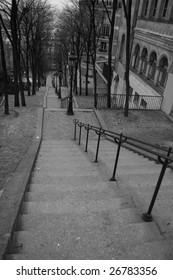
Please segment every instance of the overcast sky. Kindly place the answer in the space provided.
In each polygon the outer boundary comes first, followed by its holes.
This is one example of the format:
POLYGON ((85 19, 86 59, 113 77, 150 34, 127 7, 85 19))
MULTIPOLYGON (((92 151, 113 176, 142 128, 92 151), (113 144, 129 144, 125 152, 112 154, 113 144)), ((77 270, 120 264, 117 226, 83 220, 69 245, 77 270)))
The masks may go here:
POLYGON ((58 8, 62 8, 64 4, 67 4, 71 1, 69 0, 48 0, 50 3, 51 4, 54 6, 57 6, 58 8))

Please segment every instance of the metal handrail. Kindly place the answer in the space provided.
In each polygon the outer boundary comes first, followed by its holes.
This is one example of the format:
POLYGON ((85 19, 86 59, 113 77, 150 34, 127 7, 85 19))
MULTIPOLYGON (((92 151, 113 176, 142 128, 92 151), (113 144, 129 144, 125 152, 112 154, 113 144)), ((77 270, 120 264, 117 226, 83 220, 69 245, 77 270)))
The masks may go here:
POLYGON ((148 222, 153 220, 151 213, 156 199, 163 179, 166 169, 173 161, 173 159, 172 148, 170 147, 167 149, 161 148, 143 141, 132 138, 112 131, 106 130, 101 127, 94 126, 89 124, 83 123, 76 119, 73 120, 73 121, 75 125, 74 136, 74 140, 78 139, 77 138, 76 136, 77 132, 77 125, 80 129, 79 134, 79 146, 81 143, 81 131, 83 127, 85 128, 87 132, 85 148, 85 152, 87 152, 89 135, 89 131, 92 130, 98 135, 98 138, 95 158, 95 162, 99 161, 98 160, 98 157, 100 142, 101 135, 103 135, 111 137, 118 146, 112 177, 111 176, 110 181, 116 181, 115 175, 118 164, 119 157, 120 155, 120 151, 122 144, 126 143, 136 148, 146 152, 154 155, 157 156, 158 160, 159 163, 162 164, 162 167, 153 195, 147 212, 142 215, 143 219, 148 222), (151 149, 142 146, 140 144, 148 146, 146 147, 154 148, 161 151, 158 152, 154 151, 151 149), (131 142, 129 141, 134 141, 135 143, 131 142), (164 152, 165 154, 162 153, 164 152))
MULTIPOLYGON (((125 136, 123 133, 122 135, 122 139, 126 139, 126 141, 125 142, 130 145, 135 147, 144 151, 152 154, 157 156, 161 156, 166 159, 168 157, 160 153, 155 151, 151 149, 148 149, 142 146, 138 145, 139 144, 141 144, 155 149, 159 150, 163 152, 168 152, 169 148, 168 149, 161 147, 159 147, 155 145, 139 140, 133 138, 128 136, 125 136), (135 143, 130 142, 130 141, 134 141, 135 143), (137 143, 139 143, 138 144, 134 144, 137 143)), ((118 138, 118 140, 121 136, 121 133, 117 133, 109 130, 104 129, 104 135, 107 136, 108 136, 114 139, 114 138, 118 138)), ((85 127, 89 125, 91 130, 98 131, 100 130, 100 127, 97 127, 89 124, 83 123, 83 127, 84 125, 85 127)), ((173 157, 173 152, 171 152, 172 154, 173 157)), ((78 119, 77 121, 79 122, 78 119)))

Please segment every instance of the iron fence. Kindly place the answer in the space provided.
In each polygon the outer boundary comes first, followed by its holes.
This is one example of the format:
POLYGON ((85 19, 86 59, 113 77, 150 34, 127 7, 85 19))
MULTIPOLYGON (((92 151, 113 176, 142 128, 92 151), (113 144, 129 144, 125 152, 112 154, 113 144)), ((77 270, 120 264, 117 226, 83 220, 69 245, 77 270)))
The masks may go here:
POLYGON ((68 104, 68 101, 69 97, 67 96, 63 98, 61 98, 61 108, 67 108, 68 104))
MULTIPOLYGON (((130 95, 129 100, 129 109, 132 110, 160 110, 163 101, 163 97, 162 96, 158 96, 140 95, 136 93, 134 95, 130 95)), ((111 108, 114 109, 124 109, 125 106, 126 96, 125 94, 114 94, 116 95, 111 95, 111 108)), ((107 95, 101 95, 103 96, 97 95, 97 108, 100 109, 106 109, 107 107, 107 95)))

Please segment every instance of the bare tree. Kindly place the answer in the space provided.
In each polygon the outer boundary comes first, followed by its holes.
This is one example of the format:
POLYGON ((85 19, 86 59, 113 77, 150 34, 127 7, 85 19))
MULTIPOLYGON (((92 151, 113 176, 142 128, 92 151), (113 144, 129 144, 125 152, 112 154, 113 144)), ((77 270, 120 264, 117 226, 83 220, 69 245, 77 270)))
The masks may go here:
POLYGON ((126 0, 128 1, 122 0, 124 11, 126 22, 126 58, 125 74, 126 88, 126 96, 125 107, 124 116, 127 117, 128 117, 129 105, 129 99, 130 87, 129 78, 130 60, 130 49, 131 37, 130 39, 131 31, 131 16, 132 0, 126 0))
POLYGON ((7 88, 8 84, 7 75, 6 63, 5 56, 4 45, 2 32, 1 23, 0 24, 0 40, 1 56, 2 63, 3 75, 3 88, 5 96, 5 114, 9 114, 9 108, 8 95, 7 88))
POLYGON ((32 75, 32 95, 36 95, 36 85, 40 86, 40 79, 43 78, 46 70, 46 57, 48 41, 50 41, 52 32, 52 22, 53 16, 50 5, 46 1, 38 0, 33 0, 31 7, 28 8, 28 13, 23 22, 24 24, 24 36, 25 40, 24 49, 26 65, 27 73, 29 72, 28 65, 30 64, 32 75))
POLYGON ((117 9, 117 0, 113 0, 112 11, 111 15, 110 17, 109 11, 107 7, 106 2, 105 0, 102 0, 103 5, 106 11, 107 17, 109 21, 110 25, 109 41, 108 54, 108 71, 107 88, 107 107, 110 108, 111 108, 111 91, 112 73, 112 52, 113 42, 114 34, 115 20, 115 16, 117 9))
POLYGON ((11 3, 8 1, 4 1, 0 0, 0 11, 3 13, 3 17, 0 18, 1 22, 2 25, 10 42, 12 46, 13 56, 13 64, 14 70, 13 68, 14 76, 15 100, 14 105, 18 107, 20 106, 19 97, 19 91, 20 89, 21 96, 21 100, 22 106, 26 106, 23 88, 22 83, 21 71, 20 62, 20 30, 19 30, 21 19, 23 12, 20 8, 20 0, 16 1, 17 0, 12 0, 11 3))

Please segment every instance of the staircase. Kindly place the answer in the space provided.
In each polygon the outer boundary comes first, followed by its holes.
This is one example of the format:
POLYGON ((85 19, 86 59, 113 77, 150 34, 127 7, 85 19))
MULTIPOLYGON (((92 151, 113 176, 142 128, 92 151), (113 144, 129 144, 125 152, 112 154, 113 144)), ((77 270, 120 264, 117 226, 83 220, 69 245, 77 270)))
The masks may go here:
MULTIPOLYGON (((114 145, 105 140, 101 141, 100 157, 104 158, 103 162, 95 163, 91 160, 92 152, 87 154, 75 143, 71 140, 43 140, 32 177, 30 188, 26 194, 19 221, 18 231, 14 232, 13 243, 13 249, 10 255, 7 255, 7 259, 169 259, 173 257, 170 246, 173 241, 166 241, 159 231, 155 223, 147 223, 143 222, 139 211, 136 207, 127 184, 122 190, 117 183, 108 181, 110 173, 109 165, 113 158, 113 153, 114 145), (104 165, 104 161, 109 163, 106 169, 104 165)), ((134 181, 133 176, 139 176, 137 171, 130 179, 130 174, 132 174, 132 167, 128 171, 129 162, 136 166, 139 172, 144 168, 146 168, 145 172, 155 173, 155 164, 150 161, 148 171, 145 164, 146 160, 129 151, 123 150, 118 173, 122 175, 122 181, 125 179, 128 183, 134 181)), ((96 147, 96 140, 92 140, 89 144, 91 151, 96 147)))
MULTIPOLYGON (((88 153, 84 152, 85 141, 84 136, 85 132, 82 133, 82 146, 72 140, 72 123, 73 117, 68 117, 62 110, 58 111, 48 108, 45 112, 45 122, 42 142, 32 175, 30 185, 26 193, 18 223, 18 227, 13 236, 11 250, 5 259, 22 260, 44 260, 58 259, 62 260, 111 259, 123 260, 144 259, 173 259, 173 239, 171 227, 172 221, 166 210, 171 202, 172 194, 171 184, 173 177, 171 170, 167 170, 159 198, 154 209, 154 222, 147 223, 142 220, 141 215, 142 211, 146 211, 159 174, 160 167, 155 163, 132 152, 122 148, 115 182, 108 181, 112 175, 117 146, 103 138, 101 141, 98 162, 94 163, 95 152, 97 144, 97 135, 93 132, 90 137, 88 153)), ((89 118, 93 117, 92 112, 75 111, 75 117, 89 124, 89 118)))

